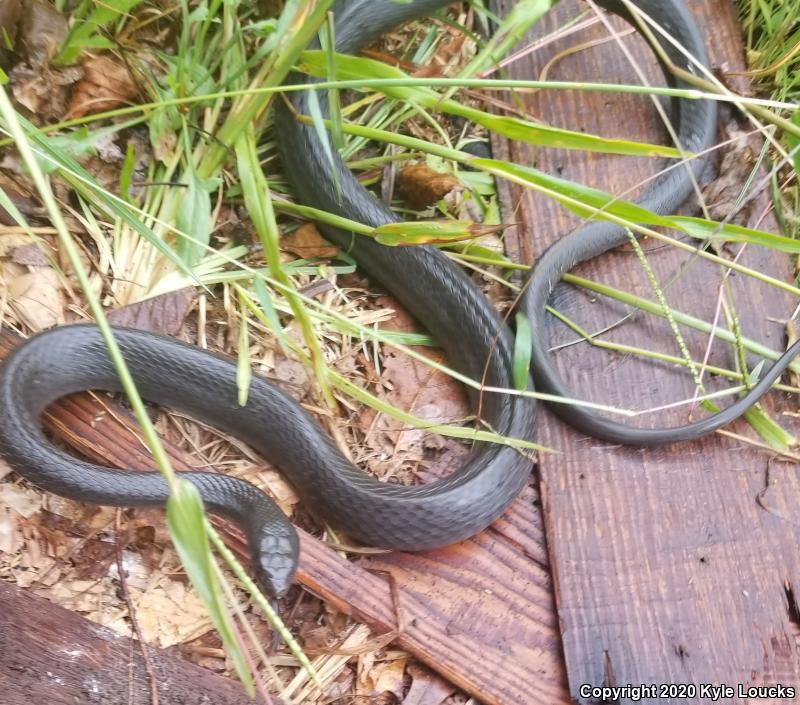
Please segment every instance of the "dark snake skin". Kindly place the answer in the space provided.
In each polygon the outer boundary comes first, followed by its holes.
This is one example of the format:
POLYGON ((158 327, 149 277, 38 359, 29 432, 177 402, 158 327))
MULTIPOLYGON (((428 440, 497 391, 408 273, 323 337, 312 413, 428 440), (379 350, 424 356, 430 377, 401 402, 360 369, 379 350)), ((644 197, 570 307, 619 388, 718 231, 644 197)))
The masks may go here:
MULTIPOLYGON (((264 379, 254 377, 245 408, 237 405, 234 361, 164 337, 119 327, 114 331, 143 398, 184 412, 244 440, 286 474, 308 505, 323 519, 355 539, 374 546, 405 550, 431 549, 464 539, 486 527, 505 510, 527 481, 532 461, 506 445, 478 444, 463 468, 452 476, 419 487, 383 484, 350 463, 317 424, 293 401, 264 379)), ((120 390, 98 329, 90 325, 72 325, 36 335, 13 352, 0 371, 0 452, 8 464, 39 487, 80 501, 116 506, 164 505, 168 488, 159 474, 107 469, 78 460, 52 444, 40 430, 40 415, 47 405, 66 394, 87 389, 120 390)), ((466 275, 432 247, 384 247, 367 238, 326 228, 326 235, 353 254, 362 269, 378 281, 438 339, 455 369, 492 387, 512 387, 512 336, 487 300, 466 275)), ((246 531, 259 581, 270 595, 280 596, 289 588, 297 562, 298 542, 293 528, 267 496, 246 481, 210 473, 181 474, 198 488, 208 508, 237 522, 246 531)), ((340 193, 331 177, 331 165, 313 129, 297 122, 283 101, 276 101, 276 135, 297 200, 375 227, 398 218, 359 184, 342 163, 336 162, 340 193)), ((533 273, 522 305, 538 334, 533 351, 534 375, 541 390, 572 396, 553 367, 544 336, 545 303, 560 276, 576 264, 623 243, 626 236, 614 226, 594 222, 561 240, 542 257, 533 273)), ((383 31, 447 5, 447 0, 416 0, 407 4, 387 0, 348 0, 335 5, 337 50, 353 54, 383 31)), ((628 428, 573 406, 556 406, 563 418, 591 434, 617 442, 648 445, 695 437, 733 419, 765 392, 787 363, 782 357, 751 393, 719 415, 686 429, 650 430, 628 428)), ((486 393, 472 399, 481 419, 499 434, 524 439, 532 437, 534 402, 516 396, 486 393)), ((704 45, 690 14, 679 0, 638 2, 699 60, 707 61, 704 45)), ((686 150, 699 151, 711 145, 715 130, 715 106, 708 101, 680 101, 678 105, 680 138, 686 150)), ((673 211, 691 191, 686 169, 674 169, 654 184, 641 201, 656 213, 673 211)), ((294 110, 307 114, 307 94, 293 96, 294 110)), ((600 2, 611 11, 624 14, 618 2, 600 2)), ((691 168, 698 174, 703 160, 694 160, 691 168)))

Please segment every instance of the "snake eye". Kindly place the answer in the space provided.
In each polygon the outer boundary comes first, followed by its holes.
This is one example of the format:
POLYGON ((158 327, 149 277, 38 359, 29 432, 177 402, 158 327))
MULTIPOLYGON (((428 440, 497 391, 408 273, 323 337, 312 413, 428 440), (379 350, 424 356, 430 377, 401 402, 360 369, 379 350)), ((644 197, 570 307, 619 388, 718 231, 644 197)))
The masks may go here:
POLYGON ((297 535, 293 527, 288 522, 280 527, 270 526, 268 531, 255 538, 255 545, 251 545, 251 555, 259 557, 253 569, 258 583, 268 597, 277 598, 283 597, 291 586, 297 566, 299 547, 297 535))

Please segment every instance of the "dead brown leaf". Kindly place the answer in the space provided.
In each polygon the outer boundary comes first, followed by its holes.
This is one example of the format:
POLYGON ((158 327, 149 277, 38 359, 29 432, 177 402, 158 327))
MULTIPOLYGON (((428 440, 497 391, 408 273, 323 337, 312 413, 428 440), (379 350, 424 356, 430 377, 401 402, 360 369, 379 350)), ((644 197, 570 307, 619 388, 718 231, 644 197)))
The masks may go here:
POLYGON ((111 56, 107 55, 91 56, 83 62, 84 77, 73 90, 68 109, 68 118, 75 118, 90 114, 102 112, 128 103, 138 93, 136 84, 126 66, 111 56))
POLYGON ((53 256, 54 254, 44 240, 37 243, 29 243, 16 247, 9 252, 11 261, 19 265, 40 267, 49 266, 50 262, 48 255, 53 256))
POLYGON ((52 3, 42 0, 25 0, 18 28, 18 37, 16 45, 23 60, 10 71, 10 82, 14 96, 18 102, 30 111, 34 120, 38 122, 46 122, 63 118, 66 108, 68 88, 82 76, 81 67, 51 68, 51 60, 62 43, 68 31, 68 22, 66 16, 56 10, 52 3))
POLYGON ((59 120, 66 114, 68 88, 82 76, 80 67, 69 67, 59 70, 51 70, 47 67, 19 64, 11 71, 10 80, 14 97, 22 105, 29 110, 38 123, 59 120))
POLYGON ((402 697, 405 686, 405 669, 408 659, 404 657, 382 662, 376 662, 376 652, 370 652, 359 657, 358 675, 356 691, 358 695, 380 703, 398 703, 402 697))
MULTIPOLYGON (((453 422, 465 418, 470 414, 468 401, 462 387, 450 377, 413 358, 392 348, 385 347, 382 355, 381 386, 377 392, 380 398, 433 424, 453 422)), ((360 415, 359 424, 367 431, 364 442, 382 462, 399 457, 406 463, 424 464, 424 470, 437 475, 446 474, 459 464, 468 451, 462 443, 455 439, 437 436, 423 429, 406 428, 402 423, 366 408, 360 415)), ((418 329, 412 318, 402 311, 397 311, 394 318, 384 327, 394 330, 413 331, 418 329)), ((440 351, 419 346, 418 351, 439 362, 445 362, 440 351)), ((386 308, 397 308, 387 299, 377 302, 386 308)))
POLYGON ((127 305, 109 312, 107 319, 115 325, 130 327, 158 334, 174 336, 179 332, 197 297, 197 290, 193 287, 186 288, 127 305))
POLYGON ((373 695, 380 695, 388 692, 394 695, 398 701, 402 698, 405 684, 404 681, 407 658, 399 658, 384 664, 378 669, 374 669, 373 676, 377 673, 373 690, 373 695))
POLYGON ((407 166, 401 169, 397 177, 397 188, 398 192, 410 207, 419 210, 427 207, 442 199, 456 189, 462 188, 457 178, 451 174, 439 173, 424 164, 416 164, 407 166))
POLYGON ((732 216, 741 198, 742 190, 747 183, 755 163, 758 150, 757 140, 747 137, 745 132, 732 121, 724 127, 728 137, 736 139, 724 151, 718 172, 718 177, 703 188, 703 196, 708 208, 709 217, 714 220, 747 226, 752 209, 752 204, 741 208, 732 216))
POLYGON ((183 583, 156 574, 149 577, 149 586, 143 592, 131 587, 131 592, 138 622, 147 643, 155 643, 164 648, 195 639, 210 630, 212 626, 206 608, 196 593, 183 583))
MULTIPOLYGON (((0 175, 0 187, 5 193, 8 198, 29 221, 44 217, 45 213, 34 193, 35 189, 28 179, 20 174, 13 176, 6 169, 9 159, 7 155, 3 162, 4 171, 0 175)), ((0 223, 9 226, 17 226, 17 220, 4 208, 0 206, 0 223)))
POLYGON ((309 223, 300 226, 297 230, 281 239, 281 248, 301 258, 311 258, 315 257, 326 258, 334 256, 339 250, 324 239, 315 225, 309 223))
POLYGON ((0 263, 0 279, 7 281, 8 304, 14 312, 17 318, 33 331, 39 331, 64 322, 63 314, 64 306, 62 283, 55 271, 48 267, 33 267, 27 268, 8 261, 4 264, 0 263))
POLYGON ((419 664, 411 663, 407 669, 412 679, 412 683, 402 705, 439 705, 456 690, 450 683, 419 664))
POLYGON ((280 387, 294 398, 298 402, 302 401, 307 395, 310 384, 307 369, 302 363, 297 360, 291 359, 280 354, 276 354, 273 370, 273 377, 278 382, 280 387))

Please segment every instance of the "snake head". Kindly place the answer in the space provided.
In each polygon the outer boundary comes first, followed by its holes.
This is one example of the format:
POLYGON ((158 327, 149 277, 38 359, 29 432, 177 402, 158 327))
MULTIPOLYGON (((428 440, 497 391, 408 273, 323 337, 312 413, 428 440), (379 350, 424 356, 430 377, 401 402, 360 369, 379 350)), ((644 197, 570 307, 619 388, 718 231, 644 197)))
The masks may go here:
POLYGON ((259 585, 268 597, 277 598, 283 597, 291 586, 298 562, 299 543, 296 531, 290 523, 286 522, 278 526, 273 525, 264 528, 260 534, 250 540, 251 555, 254 556, 254 572, 259 585))

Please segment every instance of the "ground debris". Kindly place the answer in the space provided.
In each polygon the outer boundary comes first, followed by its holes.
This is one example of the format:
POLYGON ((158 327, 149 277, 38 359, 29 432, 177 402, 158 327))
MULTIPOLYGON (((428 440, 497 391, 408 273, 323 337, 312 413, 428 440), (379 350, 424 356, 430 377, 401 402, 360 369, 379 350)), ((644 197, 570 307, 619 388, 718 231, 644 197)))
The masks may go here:
POLYGON ((103 112, 125 104, 138 93, 138 89, 126 66, 110 55, 89 56, 82 64, 83 77, 73 90, 69 102, 67 116, 71 118, 77 118, 85 115, 103 112))
POLYGON ((432 205, 457 189, 462 188, 458 179, 451 174, 438 172, 423 164, 408 165, 399 171, 397 178, 397 190, 409 206, 418 210, 432 205))

